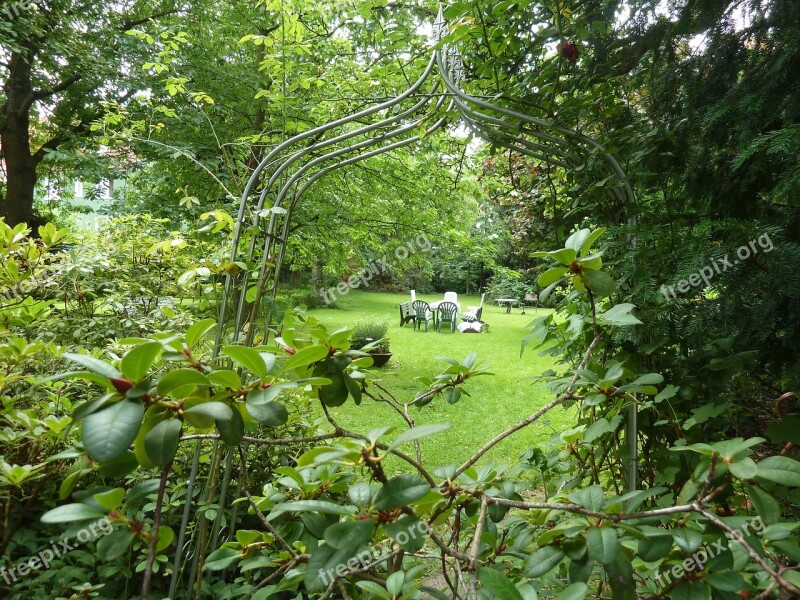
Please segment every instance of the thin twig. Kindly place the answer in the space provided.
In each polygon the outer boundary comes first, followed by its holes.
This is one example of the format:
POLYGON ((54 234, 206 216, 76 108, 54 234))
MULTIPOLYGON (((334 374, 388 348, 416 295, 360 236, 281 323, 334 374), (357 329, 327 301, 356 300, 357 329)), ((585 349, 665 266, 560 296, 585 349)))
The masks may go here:
MULTIPOLYGON (((329 433, 312 436, 275 439, 270 439, 258 438, 250 436, 244 436, 242 440, 255 445, 280 446, 321 441, 343 437, 337 433, 329 433)), ((203 439, 221 439, 218 434, 195 434, 181 437, 181 441, 203 439)))
POLYGON ((781 588, 797 597, 800 597, 800 588, 783 578, 781 574, 773 569, 743 537, 741 533, 711 513, 704 509, 700 502, 693 503, 693 510, 705 517, 714 524, 733 536, 736 541, 739 542, 754 562, 755 562, 771 575, 781 588))
POLYGON ((261 522, 270 532, 281 545, 285 547, 294 560, 298 558, 298 554, 294 548, 283 538, 277 530, 268 520, 261 510, 260 510, 246 486, 248 475, 243 448, 239 445, 238 450, 240 458, 240 466, 242 477, 244 484, 242 488, 251 506, 261 522))
POLYGON ((474 464, 487 452, 500 442, 517 431, 535 422, 554 407, 563 403, 572 398, 575 389, 575 385, 579 376, 579 371, 585 367, 592 352, 600 340, 600 336, 595 336, 570 382, 569 386, 565 392, 527 418, 506 430, 488 442, 463 464, 459 467, 451 478, 454 480, 467 469, 474 464))
POLYGON ((171 460, 162 470, 157 495, 155 510, 150 536, 147 562, 140 595, 141 600, 147 600, 153 572, 152 568, 156 555, 156 551, 158 540, 158 536, 160 525, 160 517, 162 509, 165 489, 172 462, 171 460))
POLYGON ((473 600, 477 600, 477 569, 478 557, 480 549, 480 542, 486 518, 488 505, 487 496, 481 497, 481 504, 472 544, 469 552, 470 558, 469 569, 471 573, 470 583, 471 597, 473 600))

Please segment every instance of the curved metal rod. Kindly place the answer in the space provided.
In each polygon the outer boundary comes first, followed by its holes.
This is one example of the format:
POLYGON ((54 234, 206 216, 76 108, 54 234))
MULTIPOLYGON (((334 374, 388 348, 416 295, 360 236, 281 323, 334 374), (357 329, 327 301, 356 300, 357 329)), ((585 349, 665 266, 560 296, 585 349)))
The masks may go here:
MULTIPOLYGON (((273 298, 277 288, 277 283, 284 254, 291 214, 297 202, 314 181, 333 170, 410 144, 419 140, 418 136, 414 136, 339 162, 323 169, 320 173, 313 175, 309 181, 303 187, 300 192, 295 194, 290 208, 284 218, 284 225, 282 235, 282 242, 273 275, 273 298)), ((305 165, 284 185, 272 207, 280 207, 289 191, 308 170, 324 162, 351 152, 355 149, 365 148, 389 137, 388 133, 379 140, 366 140, 348 148, 339 149, 324 156, 316 158, 305 165)), ((252 314, 254 316, 266 289, 267 270, 269 266, 266 259, 260 271, 258 286, 252 314)), ((264 257, 268 258, 271 253, 271 247, 275 240, 275 229, 277 222, 277 216, 274 212, 271 216, 266 236, 264 251, 264 257)), ((392 137, 413 131, 423 119, 399 128, 392 132, 392 137)), ((255 319, 251 317, 245 343, 251 343, 254 335, 254 327, 255 319)), ((447 118, 441 118, 428 129, 431 133, 447 122, 447 118)), ((443 104, 445 97, 441 96, 437 102, 437 109, 443 104)), ((238 338, 238 328, 233 334, 238 338)), ((268 317, 272 313, 270 307, 268 317)), ((242 304, 240 300, 240 309, 242 304)))
POLYGON ((453 94, 464 102, 499 113, 542 128, 557 131, 568 137, 573 138, 595 148, 601 152, 612 173, 618 177, 623 185, 627 199, 631 202, 635 202, 635 197, 626 176, 624 171, 614 156, 610 153, 598 142, 590 137, 568 128, 555 124, 509 109, 489 103, 464 93, 451 78, 446 61, 441 51, 437 50, 435 54, 439 69, 446 86, 453 94))
MULTIPOLYGON (((385 140, 414 131, 427 117, 423 117, 403 126, 397 128, 379 137, 368 139, 313 159, 300 168, 283 186, 273 204, 273 208, 280 208, 291 187, 310 169, 324 162, 355 151, 380 143, 385 140)), ((279 215, 274 211, 270 216, 264 247, 263 255, 265 260, 259 275, 258 291, 254 303, 254 311, 263 296, 263 289, 265 270, 268 266, 268 258, 270 254, 270 247, 274 239, 275 227, 279 215)), ((238 339, 239 331, 238 325, 244 315, 244 308, 246 304, 246 295, 242 294, 237 307, 234 323, 235 327, 233 340, 238 339)), ((434 108, 438 110, 447 98, 440 95, 434 108)), ((264 198, 263 193, 256 211, 261 209, 264 198)), ((248 260, 253 256, 249 255, 248 260)), ((296 160, 292 158, 288 160, 296 160)))
MULTIPOLYGON (((502 146, 520 151, 517 145, 521 144, 533 148, 552 153, 558 156, 565 156, 560 149, 547 147, 536 143, 507 134, 480 124, 481 120, 513 131, 527 134, 581 151, 588 154, 598 150, 602 151, 608 167, 612 167, 616 162, 614 158, 604 151, 603 147, 595 142, 593 146, 594 150, 581 147, 573 141, 569 141, 544 134, 523 124, 515 125, 489 115, 472 110, 463 102, 456 97, 455 101, 463 120, 474 122, 478 130, 487 134, 487 130, 507 140, 512 139, 518 144, 513 147, 501 140, 495 140, 502 146)), ((618 187, 612 187, 604 191, 611 197, 616 197, 620 202, 625 203, 631 199, 618 187)), ((575 165, 566 165, 548 157, 537 156, 528 152, 522 153, 568 168, 574 168, 575 165)), ((627 179, 620 167, 618 171, 612 168, 608 169, 611 174, 620 177, 619 173, 622 173, 622 183, 627 185, 627 179)), ((591 138, 573 131, 572 133, 578 136, 578 141, 593 142, 591 138)), ((563 127, 558 127, 558 131, 565 131, 563 127)), ((532 118, 535 121, 540 121, 532 118)))
MULTIPOLYGON (((285 216, 284 226, 282 234, 284 241, 288 233, 288 229, 295 206, 308 188, 319 179, 342 167, 418 142, 419 138, 414 136, 345 160, 325 168, 314 174, 294 196, 285 216)), ((285 242, 280 249, 272 279, 273 283, 271 291, 272 297, 275 296, 286 247, 285 242)), ((246 340, 246 344, 252 343, 255 329, 255 323, 251 321, 246 340)), ((447 118, 441 118, 427 131, 432 132, 438 129, 447 122, 447 118)), ((272 305, 269 306, 265 320, 268 328, 269 320, 271 316, 272 305)))
MULTIPOLYGON (((349 146, 337 150, 317 158, 313 159, 297 172, 303 172, 312 166, 350 152, 364 148, 395 136, 400 135, 417 127, 429 117, 425 116, 377 137, 370 138, 349 146)), ((277 199, 273 205, 273 208, 278 207, 282 204, 284 198, 292 184, 297 180, 298 176, 296 172, 283 187, 279 193, 277 199)), ((369 125, 354 132, 348 138, 360 135, 371 130, 369 125)), ((262 210, 265 199, 265 195, 263 191, 255 210, 262 210)), ((436 104, 434 108, 439 109, 444 102, 445 96, 439 96, 436 104)), ((395 122, 400 119, 392 118, 391 121, 395 122)), ((274 178, 271 178, 270 185, 274 182, 274 178)), ((423 106, 423 103, 416 105, 419 107, 423 106)), ((294 157, 288 160, 294 162, 294 157)))
POLYGON ((525 140, 502 131, 493 129, 483 125, 463 115, 462 119, 475 134, 482 138, 502 146, 534 158, 569 169, 574 168, 574 165, 530 149, 531 145, 537 150, 546 151, 549 149, 538 144, 526 144, 525 140))
MULTIPOLYGON (((429 61, 425 69, 415 83, 410 86, 407 90, 397 97, 387 101, 296 135, 277 146, 259 163, 249 179, 242 194, 242 199, 236 225, 240 227, 243 220, 246 201, 258 180, 263 169, 283 150, 300 141, 349 123, 392 107, 409 97, 419 89, 431 73, 436 62, 435 54, 429 61)), ((238 230, 234 236, 234 253, 238 244, 238 230)))
MULTIPOLYGON (((417 104, 395 115, 351 131, 343 133, 333 138, 321 141, 299 151, 283 161, 273 173, 261 193, 255 210, 260 210, 263 206, 267 194, 282 173, 297 160, 309 154, 321 149, 383 127, 387 127, 416 112, 431 101, 441 84, 438 80, 417 104)), ((247 256, 251 257, 255 249, 252 242, 247 256)), ((258 225, 259 216, 255 216, 254 225, 258 225)))
MULTIPOLYGON (((231 261, 235 261, 239 245, 247 202, 263 170, 276 159, 283 150, 300 141, 323 133, 395 106, 414 94, 428 78, 436 63, 436 58, 434 54, 419 78, 405 91, 395 98, 296 135, 280 144, 261 160, 248 180, 242 195, 231 244, 231 261)), ((212 354, 215 358, 218 354, 222 339, 222 331, 227 309, 227 300, 233 288, 233 275, 227 274, 218 319, 219 325, 212 354)))
MULTIPOLYGON (((499 136, 504 139, 494 139, 498 144, 535 158, 570 169, 575 167, 574 164, 562 162, 547 155, 542 155, 520 149, 520 145, 544 152, 548 152, 557 156, 566 157, 560 149, 548 147, 504 132, 499 129, 495 129, 481 123, 481 120, 514 131, 532 135, 539 138, 543 137, 541 133, 523 125, 517 126, 485 114, 473 111, 456 97, 455 102, 463 120, 474 127, 479 135, 484 134, 491 139, 491 135, 499 136)), ((589 154, 593 151, 578 146, 573 143, 546 135, 545 138, 554 140, 573 149, 578 149, 589 154)), ((609 188, 606 192, 624 203, 627 199, 619 188, 609 188)))
MULTIPOLYGON (((283 171, 299 159, 319 149, 387 126, 397 122, 423 107, 434 98, 440 84, 438 81, 427 95, 413 106, 397 114, 382 120, 324 141, 297 152, 283 162, 272 176, 261 194, 255 210, 261 210, 270 189, 283 171)), ((233 275, 228 274, 226 280, 218 320, 220 326, 217 331, 215 342, 215 356, 221 344, 228 302, 233 286, 233 275)), ((231 261, 236 260, 247 198, 243 196, 232 243, 231 261)), ((252 239, 247 255, 247 260, 251 259, 255 251, 255 239, 252 239)), ((243 297, 237 308, 235 318, 237 323, 242 315, 241 310, 244 302, 243 297)), ((390 132, 376 139, 384 139, 398 134, 395 132, 390 132)), ((420 119, 408 126, 412 128, 425 120, 420 119)), ((306 134, 301 134, 288 141, 298 141, 306 134)), ((268 165, 278 161, 265 159, 262 164, 268 165)), ((437 105, 441 104, 441 95, 437 105)), ((360 146, 354 145, 351 150, 360 146)), ((254 225, 259 221, 257 216, 254 225)), ((274 150, 270 156, 275 155, 274 150)), ((404 98, 399 97, 400 101, 404 98)))

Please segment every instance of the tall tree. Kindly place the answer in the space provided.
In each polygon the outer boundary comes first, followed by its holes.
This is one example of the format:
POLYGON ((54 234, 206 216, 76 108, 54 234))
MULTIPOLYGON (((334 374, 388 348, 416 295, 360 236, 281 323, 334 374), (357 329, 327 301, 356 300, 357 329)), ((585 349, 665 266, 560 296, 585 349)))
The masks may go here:
POLYGON ((0 145, 0 164, 5 172, 0 189, 0 213, 9 224, 34 221, 34 193, 39 169, 49 152, 88 135, 90 122, 100 116, 103 103, 113 100, 124 102, 142 88, 142 82, 129 67, 143 49, 141 43, 124 33, 139 24, 173 14, 181 8, 176 0, 133 0, 120 3, 106 0, 20 0, 6 5, 0 13, 0 145))

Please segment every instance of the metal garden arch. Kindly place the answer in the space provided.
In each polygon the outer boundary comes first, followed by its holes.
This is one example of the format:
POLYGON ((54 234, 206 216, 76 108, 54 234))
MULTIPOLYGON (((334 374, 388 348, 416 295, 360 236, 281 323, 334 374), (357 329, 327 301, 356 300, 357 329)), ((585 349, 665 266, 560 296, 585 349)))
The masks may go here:
MULTIPOLYGON (((307 190, 317 181, 335 170, 419 142, 418 130, 425 123, 427 134, 459 120, 474 134, 488 142, 553 165, 572 169, 596 157, 616 183, 606 191, 623 205, 633 205, 634 195, 619 161, 598 142, 586 135, 553 122, 518 112, 467 94, 461 88, 465 70, 457 50, 440 44, 446 30, 441 6, 434 29, 435 48, 425 70, 408 89, 393 99, 299 134, 280 144, 264 157, 251 176, 242 195, 236 220, 230 260, 251 263, 255 259, 261 267, 248 275, 245 281, 233 274, 226 277, 214 351, 216 357, 223 342, 253 344, 257 331, 263 326, 263 340, 268 336, 271 310, 286 252, 293 212, 307 190), (248 244, 242 243, 245 228, 257 231, 248 244), (248 303, 247 289, 251 290, 251 299, 248 303)), ((232 459, 226 456, 217 498, 219 508, 213 525, 205 520, 189 539, 187 532, 200 463, 202 440, 198 440, 190 473, 182 522, 178 537, 169 597, 174 598, 181 579, 186 583, 186 598, 190 597, 203 557, 204 542, 208 540, 212 549, 222 534, 222 516, 232 483, 232 459)), ((631 455, 628 472, 628 487, 637 488, 636 408, 629 410, 628 433, 631 455)), ((216 441, 211 470, 220 464, 224 447, 216 441)), ((237 520, 235 505, 228 519, 229 525, 237 520)))

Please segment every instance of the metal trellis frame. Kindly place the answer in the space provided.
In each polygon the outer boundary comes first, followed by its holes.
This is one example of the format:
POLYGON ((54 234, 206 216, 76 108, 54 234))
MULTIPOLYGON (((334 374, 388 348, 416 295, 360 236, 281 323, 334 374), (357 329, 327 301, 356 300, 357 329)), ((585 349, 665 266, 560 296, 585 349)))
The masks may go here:
MULTIPOLYGON (((549 164, 571 169, 598 157, 616 185, 607 188, 607 193, 625 206, 633 205, 634 195, 619 161, 596 140, 573 129, 469 95, 460 88, 465 72, 458 51, 440 43, 446 28, 441 8, 434 27, 435 46, 430 59, 419 78, 397 97, 299 134, 278 145, 261 160, 248 181, 240 201, 229 260, 249 265, 245 273, 226 275, 214 348, 215 359, 224 343, 254 344, 258 329, 263 326, 262 344, 266 341, 295 208, 312 185, 327 175, 352 164, 420 142, 419 129, 427 123, 426 134, 461 121, 474 135, 495 144, 549 164), (244 231, 257 232, 244 244, 244 231)), ((206 550, 202 545, 209 523, 201 516, 199 529, 189 536, 194 497, 198 490, 203 439, 196 441, 174 561, 169 596, 173 599, 182 580, 186 585, 186 599, 191 597, 206 550)), ((221 538, 223 513, 232 484, 238 495, 242 482, 232 483, 232 465, 237 456, 231 452, 221 461, 225 448, 216 442, 211 466, 223 462, 222 482, 216 499, 217 515, 211 527, 211 548, 221 538)), ((638 418, 635 404, 630 407, 627 428, 631 457, 627 480, 630 488, 636 488, 638 418)), ((235 504, 224 528, 229 534, 234 531, 237 514, 235 504)))

